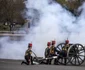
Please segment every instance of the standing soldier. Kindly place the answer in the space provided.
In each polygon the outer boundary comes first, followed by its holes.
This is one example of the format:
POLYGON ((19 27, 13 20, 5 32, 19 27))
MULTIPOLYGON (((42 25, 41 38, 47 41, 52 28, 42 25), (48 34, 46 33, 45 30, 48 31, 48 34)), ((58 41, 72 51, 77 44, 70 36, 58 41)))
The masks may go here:
POLYGON ((66 39, 65 44, 62 49, 62 50, 67 51, 69 47, 69 40, 67 40, 66 39))
MULTIPOLYGON (((56 41, 52 41, 52 46, 50 48, 50 57, 57 56, 56 52, 59 53, 59 52, 55 47, 55 45, 56 41)), ((58 62, 56 58, 54 64, 57 64, 58 62)), ((51 63, 52 59, 51 61, 50 59, 50 65, 51 63)))
POLYGON ((50 56, 55 56, 57 51, 55 47, 55 43, 57 42, 53 41, 52 42, 52 46, 50 48, 50 56))
POLYGON ((64 56, 64 64, 66 65, 67 60, 66 56, 67 58, 67 53, 69 46, 69 40, 67 40, 66 39, 65 44, 62 48, 62 53, 61 51, 63 58, 64 56))
POLYGON ((26 62, 22 61, 21 65, 22 64, 24 63, 24 64, 29 65, 31 61, 31 65, 33 65, 33 62, 31 54, 32 54, 32 49, 31 51, 32 47, 32 43, 29 43, 28 48, 25 53, 25 58, 26 62))
POLYGON ((50 51, 50 47, 51 43, 49 41, 47 44, 47 48, 45 50, 45 58, 49 57, 50 51))
MULTIPOLYGON (((49 58, 50 52, 50 48, 51 42, 48 42, 47 44, 47 48, 45 50, 45 58, 49 58)), ((49 64, 49 59, 47 59, 47 64, 49 64)))

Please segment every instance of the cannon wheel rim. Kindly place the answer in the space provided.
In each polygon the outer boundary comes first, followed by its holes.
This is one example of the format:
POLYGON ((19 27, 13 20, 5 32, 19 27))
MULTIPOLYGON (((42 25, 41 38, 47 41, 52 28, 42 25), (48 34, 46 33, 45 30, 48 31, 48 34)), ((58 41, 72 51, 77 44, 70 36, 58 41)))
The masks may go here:
POLYGON ((57 45, 56 48, 57 50, 62 51, 62 47, 64 46, 64 43, 61 43, 57 45))
MULTIPOLYGON (((61 52, 62 51, 62 47, 66 44, 65 43, 61 43, 57 45, 56 48, 57 50, 61 52)), ((64 65, 65 63, 64 62, 64 58, 66 57, 62 57, 62 55, 58 62, 60 64, 64 65)), ((65 58, 67 59, 66 66, 68 64, 70 60, 69 61, 68 57, 65 58)))
POLYGON ((73 45, 68 50, 67 56, 69 58, 70 62, 72 65, 78 66, 81 65, 84 62, 85 59, 85 48, 83 47, 83 45, 80 44, 75 44, 73 45), (74 49, 76 49, 75 54, 74 53, 71 53, 71 49, 73 50, 72 48, 74 47, 74 49), (83 55, 79 55, 80 53, 83 53, 83 55), (83 58, 79 57, 82 56, 83 58), (82 49, 79 49, 81 47, 82 49), (72 54, 72 56, 70 56, 72 54), (81 46, 79 47, 79 46, 81 46), (79 51, 77 52, 77 51, 79 51), (74 47, 75 46, 75 47, 74 47), (78 47, 79 47, 79 48, 78 47), (79 50, 78 49, 79 49, 79 50), (83 52, 82 52, 83 51, 83 52))

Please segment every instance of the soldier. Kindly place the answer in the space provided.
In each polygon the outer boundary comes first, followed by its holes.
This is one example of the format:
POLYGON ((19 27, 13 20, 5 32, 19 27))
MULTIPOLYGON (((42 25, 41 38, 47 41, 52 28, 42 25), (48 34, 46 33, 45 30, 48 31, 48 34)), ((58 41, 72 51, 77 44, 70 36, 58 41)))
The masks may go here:
POLYGON ((69 47, 69 40, 66 40, 65 42, 65 46, 62 47, 62 50, 67 51, 69 47))
POLYGON ((32 47, 32 43, 29 43, 28 48, 25 53, 25 58, 26 62, 22 61, 21 65, 22 64, 24 63, 24 64, 29 65, 31 61, 31 65, 33 65, 33 62, 31 54, 32 54, 32 49, 31 51, 32 47))
POLYGON ((52 46, 50 48, 50 56, 55 56, 57 51, 55 47, 55 43, 57 42, 53 41, 52 42, 52 46))
POLYGON ((64 65, 66 65, 67 60, 66 56, 67 58, 67 53, 69 46, 69 40, 67 40, 66 39, 65 44, 62 48, 61 54, 63 58, 64 56, 64 65))
MULTIPOLYGON (((52 46, 50 48, 50 57, 57 56, 56 52, 59 53, 59 52, 55 47, 55 45, 56 41, 52 41, 52 46)), ((56 58, 54 64, 58 64, 58 62, 56 58)), ((51 63, 52 58, 50 61, 50 65, 51 63)))
MULTIPOLYGON (((50 48, 51 42, 48 42, 47 44, 47 48, 45 50, 45 58, 49 58, 50 52, 50 48)), ((47 64, 49 64, 49 59, 47 59, 47 64)))
POLYGON ((45 58, 49 57, 50 51, 50 47, 51 43, 49 41, 47 44, 47 48, 45 50, 45 58))

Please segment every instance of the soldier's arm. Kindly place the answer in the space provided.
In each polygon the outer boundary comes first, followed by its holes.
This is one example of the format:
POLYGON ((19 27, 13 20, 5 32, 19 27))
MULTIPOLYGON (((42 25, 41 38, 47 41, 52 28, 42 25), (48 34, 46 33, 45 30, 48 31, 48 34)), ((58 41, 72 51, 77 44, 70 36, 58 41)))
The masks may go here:
POLYGON ((28 55, 28 50, 26 50, 25 55, 28 55))
POLYGON ((47 49, 45 49, 45 53, 44 54, 46 58, 47 55, 47 49))

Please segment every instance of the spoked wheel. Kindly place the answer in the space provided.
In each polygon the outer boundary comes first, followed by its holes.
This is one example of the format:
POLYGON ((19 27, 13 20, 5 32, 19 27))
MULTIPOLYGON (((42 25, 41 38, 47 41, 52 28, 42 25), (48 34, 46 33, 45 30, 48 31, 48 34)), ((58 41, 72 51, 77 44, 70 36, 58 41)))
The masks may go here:
MULTIPOLYGON (((58 61, 59 64, 63 64, 64 66, 65 62, 65 58, 66 60, 66 64, 68 64, 69 60, 68 61, 68 57, 63 57, 63 55, 62 48, 66 45, 63 43, 59 43, 61 44, 57 45, 56 49, 60 52, 59 55, 60 57, 58 61)), ((67 53, 66 52, 66 54, 67 54, 67 53)))
POLYGON ((85 51, 84 47, 80 44, 75 44, 73 45, 69 48, 67 56, 69 57, 70 63, 73 65, 77 65, 75 66, 80 65, 84 62, 85 58, 85 51))
POLYGON ((59 51, 62 51, 62 47, 66 45, 63 43, 59 43, 61 44, 57 45, 56 49, 59 51))

